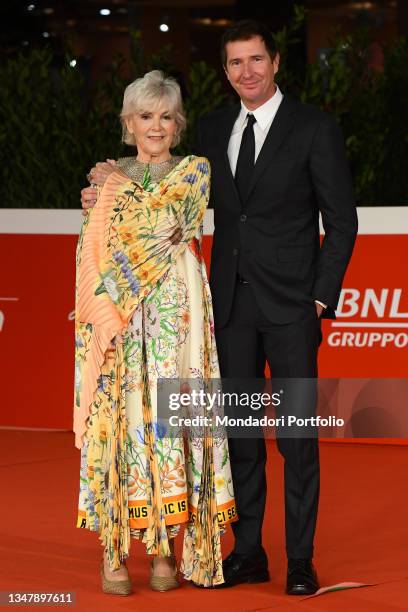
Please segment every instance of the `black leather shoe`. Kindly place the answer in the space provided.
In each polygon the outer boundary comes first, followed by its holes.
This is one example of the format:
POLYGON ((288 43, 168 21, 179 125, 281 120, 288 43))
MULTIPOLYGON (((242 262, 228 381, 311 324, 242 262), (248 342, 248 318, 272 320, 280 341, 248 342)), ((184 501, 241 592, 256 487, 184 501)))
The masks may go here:
POLYGON ((265 552, 255 556, 250 556, 242 555, 232 552, 223 562, 224 583, 216 586, 213 588, 226 588, 245 583, 260 583, 269 581, 268 562, 265 552))
POLYGON ((290 595, 308 595, 313 594, 320 588, 316 571, 314 567, 311 559, 288 559, 287 586, 286 593, 290 595))

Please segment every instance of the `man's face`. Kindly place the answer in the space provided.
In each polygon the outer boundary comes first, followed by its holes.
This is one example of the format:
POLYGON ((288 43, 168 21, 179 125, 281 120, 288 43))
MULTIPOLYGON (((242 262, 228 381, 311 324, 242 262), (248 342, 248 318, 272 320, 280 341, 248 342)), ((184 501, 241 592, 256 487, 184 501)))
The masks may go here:
POLYGON ((263 104, 274 95, 276 88, 274 82, 274 78, 279 66, 279 54, 276 54, 274 60, 272 60, 261 37, 256 36, 248 40, 240 40, 232 42, 228 42, 226 46, 226 66, 224 67, 228 80, 248 109, 254 110, 263 104))

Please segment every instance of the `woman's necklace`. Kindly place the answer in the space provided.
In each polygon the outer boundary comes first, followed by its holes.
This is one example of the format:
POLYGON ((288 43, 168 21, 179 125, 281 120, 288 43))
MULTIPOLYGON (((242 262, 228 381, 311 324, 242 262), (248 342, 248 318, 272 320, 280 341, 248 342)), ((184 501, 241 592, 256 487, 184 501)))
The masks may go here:
POLYGON ((157 163, 153 162, 148 163, 139 161, 136 157, 129 157, 119 158, 117 164, 122 171, 134 181, 140 183, 145 190, 150 183, 159 181, 167 175, 183 158, 176 156, 165 161, 157 163))

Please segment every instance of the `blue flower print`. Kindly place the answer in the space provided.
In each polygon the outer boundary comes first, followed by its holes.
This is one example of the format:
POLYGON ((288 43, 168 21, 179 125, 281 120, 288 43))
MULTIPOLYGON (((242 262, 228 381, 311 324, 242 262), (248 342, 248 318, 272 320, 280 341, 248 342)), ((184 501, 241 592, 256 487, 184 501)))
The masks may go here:
POLYGON ((207 162, 199 162, 197 165, 197 170, 203 174, 206 175, 210 174, 209 173, 209 166, 207 162))
POLYGON ((197 181, 198 180, 196 175, 191 173, 184 177, 183 182, 186 182, 191 184, 195 184, 197 181))

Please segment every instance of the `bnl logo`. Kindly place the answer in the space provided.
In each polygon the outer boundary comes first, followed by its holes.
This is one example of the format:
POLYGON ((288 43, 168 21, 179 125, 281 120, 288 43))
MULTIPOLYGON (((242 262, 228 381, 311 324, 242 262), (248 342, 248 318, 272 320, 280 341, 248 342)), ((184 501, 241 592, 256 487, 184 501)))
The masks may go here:
POLYGON ((332 322, 331 328, 343 328, 339 331, 332 331, 329 335, 327 341, 331 347, 379 347, 383 348, 390 345, 400 349, 408 346, 408 312, 402 310, 402 288, 391 289, 383 288, 379 292, 369 287, 362 292, 354 288, 342 289, 338 307, 336 310, 337 320, 332 322), (346 321, 347 318, 352 318, 352 321, 346 321), (365 331, 369 329, 374 331, 365 331), (347 331, 343 331, 346 327, 347 331))

